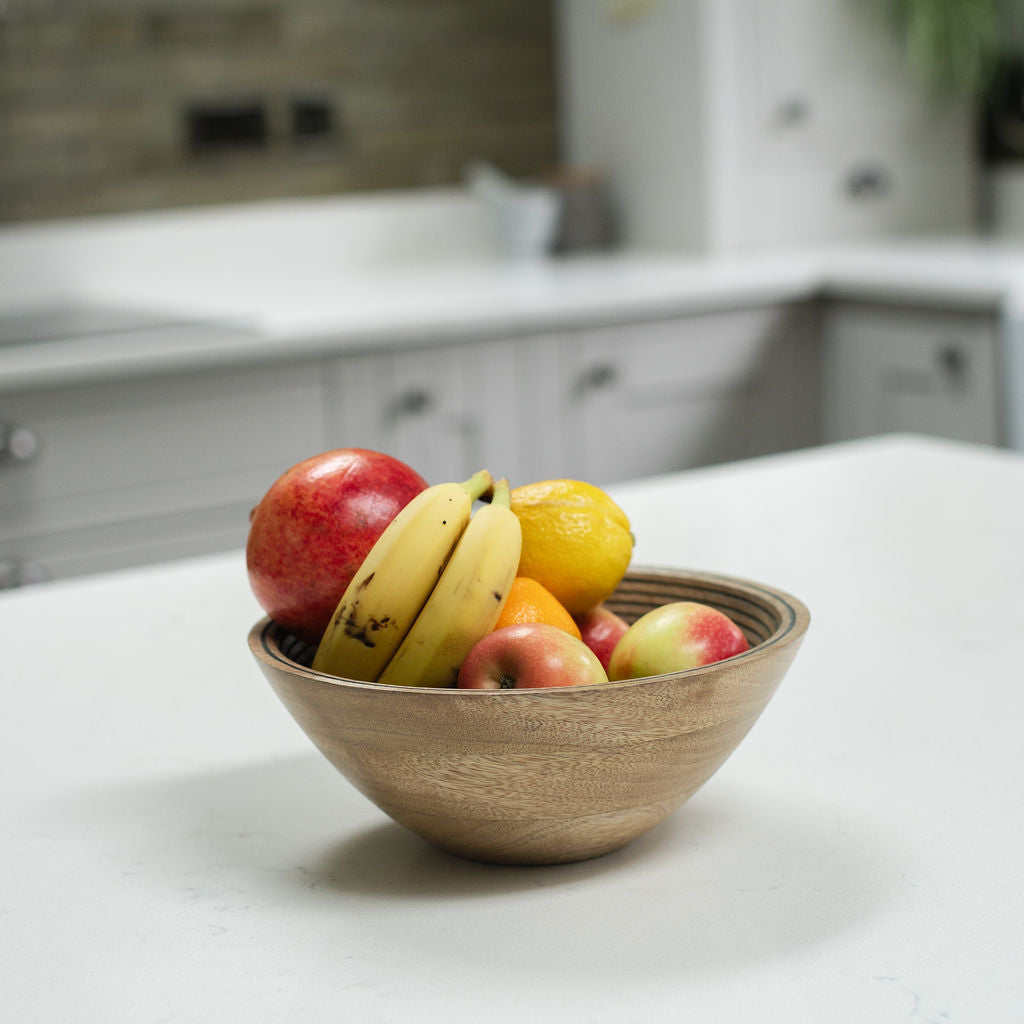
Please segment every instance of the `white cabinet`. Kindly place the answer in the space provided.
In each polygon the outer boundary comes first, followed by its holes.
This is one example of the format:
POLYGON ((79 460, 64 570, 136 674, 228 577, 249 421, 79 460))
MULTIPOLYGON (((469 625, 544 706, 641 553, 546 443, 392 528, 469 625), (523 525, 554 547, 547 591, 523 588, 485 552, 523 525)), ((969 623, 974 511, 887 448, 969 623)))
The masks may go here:
POLYGON ((969 441, 995 444, 1001 442, 998 373, 997 321, 991 312, 926 309, 846 301, 830 303, 824 314, 823 335, 824 427, 826 440, 833 441, 895 431, 910 431, 969 441))
POLYGON ((688 311, 626 322, 589 323, 519 336, 449 342, 424 338, 419 344, 367 352, 351 351, 211 372, 148 377, 0 393, 0 586, 242 546, 251 507, 280 473, 302 458, 331 447, 364 447, 387 452, 409 463, 431 482, 465 478, 484 466, 514 484, 558 476, 586 479, 600 485, 879 432, 909 430, 990 443, 999 441, 997 320, 994 312, 887 305, 846 298, 688 311))
POLYGON ((0 584, 9 585, 36 579, 71 575, 242 545, 248 530, 248 511, 283 468, 323 447, 323 401, 317 366, 302 365, 106 382, 100 384, 0 394, 0 421, 32 440, 26 458, 0 457, 0 584))
POLYGON ((840 0, 698 0, 641 4, 594 3, 590 0, 559 0, 564 149, 569 160, 604 168, 619 206, 630 244, 719 251, 794 242, 873 237, 897 232, 958 230, 974 223, 976 183, 974 136, 970 104, 932 98, 911 79, 896 43, 873 5, 840 0))
POLYGON ((367 447, 386 452, 408 463, 432 483, 467 478, 482 467, 515 483, 528 480, 537 467, 530 454, 536 451, 534 424, 529 412, 531 347, 525 339, 512 338, 447 344, 423 344, 413 348, 342 356, 331 361, 324 377, 328 390, 327 435, 330 446, 367 447))
POLYGON ((814 305, 795 304, 690 314, 498 339, 342 357, 333 361, 328 372, 328 437, 332 445, 375 447, 406 461, 433 482, 468 475, 483 465, 517 484, 550 477, 576 477, 600 484, 813 444, 818 438, 818 379, 814 305))
POLYGON ((742 224, 754 242, 858 237, 969 226, 973 218, 975 179, 971 109, 966 102, 937 99, 910 78, 894 35, 884 30, 884 17, 867 5, 841 0, 762 0, 750 4, 743 46, 750 58, 743 70, 744 94, 753 100, 741 113, 742 137, 738 156, 751 170, 747 189, 737 190, 736 231, 742 224))
POLYGON ((573 476, 601 484, 813 444, 818 436, 816 339, 812 306, 796 305, 716 312, 581 330, 563 338, 556 375, 548 377, 545 404, 562 412, 564 428, 559 434, 560 476, 573 476))

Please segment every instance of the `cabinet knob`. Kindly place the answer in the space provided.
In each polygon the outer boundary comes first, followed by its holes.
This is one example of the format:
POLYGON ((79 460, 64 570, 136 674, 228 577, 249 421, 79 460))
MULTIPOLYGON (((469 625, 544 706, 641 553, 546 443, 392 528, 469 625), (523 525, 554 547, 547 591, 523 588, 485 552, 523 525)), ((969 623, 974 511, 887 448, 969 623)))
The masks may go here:
POLYGON ((432 394, 424 389, 416 388, 402 393, 393 401, 391 409, 391 418, 396 419, 406 416, 414 416, 423 414, 434 406, 435 400, 432 394))
POLYGON ((811 108, 809 102, 801 96, 791 96, 781 101, 776 108, 776 119, 779 124, 785 127, 794 128, 803 124, 810 118, 811 108))
POLYGON ((955 343, 947 343, 940 348, 937 355, 938 363, 946 377, 950 382, 959 386, 965 384, 968 368, 968 357, 963 348, 955 343))
POLYGON ((0 591, 42 582, 48 578, 48 574, 39 563, 9 557, 11 558, 0 558, 0 591))
POLYGON ((600 363, 586 368, 581 374, 577 384, 577 390, 582 393, 606 388, 614 384, 618 378, 618 371, 615 365, 600 363))
POLYGON ((12 461, 19 462, 27 462, 34 458, 39 448, 38 436, 29 428, 21 425, 5 422, 0 422, 0 462, 12 461))
POLYGON ((845 179, 845 188, 848 195, 855 199, 879 198, 889 194, 892 190, 893 184, 891 176, 884 166, 879 165, 868 164, 851 168, 845 179))

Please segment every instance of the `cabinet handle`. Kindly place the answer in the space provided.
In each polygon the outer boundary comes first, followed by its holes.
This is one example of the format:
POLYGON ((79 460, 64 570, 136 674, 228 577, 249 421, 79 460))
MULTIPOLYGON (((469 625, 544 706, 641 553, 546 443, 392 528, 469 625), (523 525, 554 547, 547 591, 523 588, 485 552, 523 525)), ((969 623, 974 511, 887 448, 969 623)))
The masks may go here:
POLYGON ((616 383, 618 376, 618 369, 612 364, 596 364, 585 369, 581 374, 577 384, 577 390, 582 393, 606 388, 616 383))
POLYGON ((776 109, 776 119, 780 125, 793 128, 805 123, 809 118, 811 110, 810 105, 807 100, 799 96, 791 96, 779 103, 776 109))
POLYGON ((0 422, 0 462, 24 462, 31 461, 37 453, 39 448, 39 443, 37 435, 27 427, 7 422, 0 422))
POLYGON ((969 361, 968 356, 962 347, 954 343, 949 343, 940 348, 937 355, 938 363, 946 377, 951 382, 961 387, 966 381, 969 361))
POLYGON ((423 389, 412 389, 398 396, 394 401, 391 408, 391 418, 396 419, 406 416, 413 416, 420 415, 430 410, 435 404, 434 396, 429 392, 423 389))
POLYGON ((877 165, 864 165, 850 170, 845 179, 845 187, 848 194, 855 199, 881 198, 892 191, 893 184, 891 176, 883 166, 877 165))

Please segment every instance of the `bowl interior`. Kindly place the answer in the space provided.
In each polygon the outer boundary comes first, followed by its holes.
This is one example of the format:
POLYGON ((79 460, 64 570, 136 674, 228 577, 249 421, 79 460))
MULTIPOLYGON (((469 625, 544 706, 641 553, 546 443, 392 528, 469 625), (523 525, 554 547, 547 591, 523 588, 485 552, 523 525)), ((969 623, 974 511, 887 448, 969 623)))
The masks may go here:
MULTIPOLYGON (((640 568, 629 571, 605 605, 631 623, 658 606, 677 601, 695 601, 710 605, 730 616, 744 633, 751 648, 747 655, 769 643, 778 643, 801 636, 809 621, 807 610, 799 600, 777 589, 751 581, 718 574, 650 568, 640 568)), ((315 653, 315 646, 303 641, 268 621, 263 642, 268 653, 308 669, 315 653)), ((402 692, 409 688, 388 687, 402 692)))

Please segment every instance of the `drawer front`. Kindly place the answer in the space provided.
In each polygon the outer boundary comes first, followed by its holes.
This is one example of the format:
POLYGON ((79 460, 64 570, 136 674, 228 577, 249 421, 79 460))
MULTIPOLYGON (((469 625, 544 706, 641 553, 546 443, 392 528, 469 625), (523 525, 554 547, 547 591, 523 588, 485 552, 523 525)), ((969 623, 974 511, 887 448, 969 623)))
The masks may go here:
POLYGON ((1000 443, 1000 407, 998 383, 997 332, 994 318, 989 314, 959 311, 914 310, 840 303, 827 312, 824 340, 826 439, 831 441, 889 432, 910 431, 982 443, 1000 443))
MULTIPOLYGON (((19 559, 59 550, 61 558, 74 559, 74 536, 84 537, 87 530, 124 531, 126 547, 132 545, 130 524, 163 518, 173 531, 174 517, 189 516, 196 522, 187 529, 201 533, 204 513, 229 506, 251 507, 276 477, 292 463, 323 448, 323 403, 317 365, 278 369, 227 371, 0 396, 0 423, 19 430, 25 458, 8 457, 0 461, 0 558, 17 549, 19 559)), ((211 530, 223 533, 223 522, 211 530)))
POLYGON ((759 244, 861 239, 888 235, 965 228, 970 225, 972 188, 969 169, 947 160, 909 162, 883 149, 848 158, 824 158, 820 161, 807 160, 801 168, 782 171, 761 170, 741 200, 743 222, 752 243, 759 244))
POLYGON ((566 347, 568 362, 562 369, 563 395, 558 407, 564 409, 568 424, 565 474, 602 483, 693 467, 795 446, 808 440, 814 428, 814 411, 806 396, 814 390, 816 370, 809 358, 813 353, 812 321, 809 309, 780 307, 695 315, 672 320, 580 332, 566 347))
POLYGON ((430 345, 411 349, 342 357, 328 364, 326 379, 332 396, 327 413, 329 439, 333 445, 367 447, 383 451, 407 463, 432 483, 463 478, 484 467, 518 482, 524 482, 527 451, 518 436, 525 340, 517 338, 430 345))
POLYGON ((248 513, 252 502, 238 502, 228 505, 198 509, 152 517, 92 524, 64 530, 11 537, 0 542, 0 590, 48 580, 118 569, 161 561, 237 549, 240 561, 248 529, 248 513))

